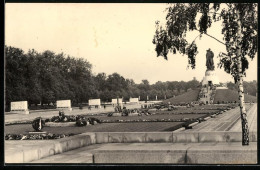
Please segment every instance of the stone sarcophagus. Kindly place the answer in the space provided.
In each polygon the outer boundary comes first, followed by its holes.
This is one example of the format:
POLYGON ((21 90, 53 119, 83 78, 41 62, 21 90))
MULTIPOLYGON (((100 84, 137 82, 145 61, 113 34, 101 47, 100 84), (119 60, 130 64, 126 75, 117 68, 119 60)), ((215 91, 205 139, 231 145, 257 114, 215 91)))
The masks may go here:
POLYGON ((71 111, 72 110, 71 105, 71 100, 57 100, 56 104, 56 108, 60 110, 65 110, 63 109, 71 111))
POLYGON ((91 106, 99 107, 100 109, 101 105, 101 100, 99 99, 89 99, 89 101, 88 105, 91 106))
POLYGON ((28 107, 28 102, 26 101, 18 101, 14 102, 11 102, 11 109, 10 111, 14 113, 25 114, 29 114, 28 107))
POLYGON ((130 98, 130 103, 139 103, 139 98, 130 98))

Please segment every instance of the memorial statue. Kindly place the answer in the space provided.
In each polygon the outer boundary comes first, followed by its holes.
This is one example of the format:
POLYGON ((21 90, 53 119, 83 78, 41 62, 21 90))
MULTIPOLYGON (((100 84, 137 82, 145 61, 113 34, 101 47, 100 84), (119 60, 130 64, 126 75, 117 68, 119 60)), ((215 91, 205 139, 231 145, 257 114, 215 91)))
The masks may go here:
POLYGON ((215 66, 214 68, 214 61, 213 60, 214 54, 211 50, 210 47, 207 51, 206 56, 206 62, 207 70, 214 70, 215 66))

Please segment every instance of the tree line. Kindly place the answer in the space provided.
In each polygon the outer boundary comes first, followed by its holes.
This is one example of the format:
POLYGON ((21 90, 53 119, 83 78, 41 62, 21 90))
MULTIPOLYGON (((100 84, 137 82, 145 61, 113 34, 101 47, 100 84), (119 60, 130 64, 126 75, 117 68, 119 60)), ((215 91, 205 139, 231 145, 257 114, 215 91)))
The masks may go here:
MULTIPOLYGON (((257 81, 255 80, 251 81, 243 81, 244 93, 249 95, 256 96, 257 90, 257 81)), ((233 82, 229 82, 226 84, 228 88, 232 90, 236 90, 236 91, 238 90, 238 86, 234 83, 233 82)))
POLYGON ((72 104, 76 104, 88 102, 89 99, 99 98, 104 102, 110 102, 112 98, 121 97, 125 100, 129 100, 130 97, 140 97, 140 100, 146 100, 148 95, 150 100, 155 100, 157 95, 158 100, 175 96, 185 92, 189 89, 193 89, 198 87, 200 83, 196 79, 186 82, 182 81, 162 82, 159 81, 154 84, 150 84, 148 80, 142 80, 142 83, 137 84, 131 79, 125 78, 119 74, 115 73, 108 75, 104 73, 99 73, 95 76, 92 72, 92 65, 86 59, 80 58, 76 58, 72 56, 67 56, 63 53, 57 54, 51 51, 47 50, 41 53, 34 50, 30 50, 26 53, 21 49, 9 46, 5 46, 5 100, 7 107, 13 101, 28 101, 28 105, 47 104, 54 103, 58 100, 70 99, 72 104))
MULTIPOLYGON (((5 46, 5 52, 6 56, 5 61, 5 102, 8 107, 12 101, 28 101, 28 105, 47 104, 54 103, 58 100, 63 100, 70 99, 73 105, 77 105, 83 103, 87 103, 89 99, 100 98, 102 102, 111 102, 111 98, 121 98, 125 101, 129 100, 130 97, 134 97, 138 98, 140 95, 140 100, 145 101, 149 96, 149 100, 156 100, 156 95, 158 100, 169 98, 179 95, 191 89, 200 88, 200 82, 195 79, 187 82, 181 81, 171 81, 163 82, 159 81, 151 85, 148 80, 144 80, 139 84, 135 83, 134 80, 126 78, 117 73, 107 75, 104 73, 99 73, 95 76, 92 72, 92 65, 86 59, 67 56, 63 53, 57 54, 51 51, 47 50, 41 53, 34 50, 30 50, 26 53, 21 49, 9 46, 5 46)), ((245 86, 245 91, 252 95, 255 95, 257 86, 256 85, 256 80, 252 83, 243 82, 249 86, 245 86)), ((228 85, 229 89, 236 88, 235 84, 230 82, 228 85)))

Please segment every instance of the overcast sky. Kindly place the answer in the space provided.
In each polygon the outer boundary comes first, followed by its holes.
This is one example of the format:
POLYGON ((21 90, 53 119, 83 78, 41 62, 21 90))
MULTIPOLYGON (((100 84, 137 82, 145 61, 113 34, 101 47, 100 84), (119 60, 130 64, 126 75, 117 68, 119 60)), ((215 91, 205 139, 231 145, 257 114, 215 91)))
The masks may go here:
MULTIPOLYGON (((133 79, 136 83, 140 83, 142 79, 147 79, 150 83, 154 83, 158 81, 187 81, 192 80, 194 76, 200 81, 204 76, 206 68, 206 51, 209 47, 215 54, 214 60, 217 74, 221 82, 233 81, 232 77, 221 69, 217 68, 217 64, 219 60, 217 56, 220 51, 225 52, 225 46, 205 35, 200 39, 196 39, 199 52, 197 56, 196 66, 196 70, 187 69, 188 61, 187 56, 178 55, 169 55, 167 62, 163 57, 156 57, 155 47, 152 43, 153 36, 155 32, 155 21, 158 20, 164 22, 166 14, 164 11, 167 6, 166 4, 84 4, 53 4, 42 4, 38 3, 34 4, 16 4, 12 3, 5 6, 5 44, 23 49, 26 53, 29 49, 34 49, 39 52, 46 50, 50 50, 56 53, 63 52, 68 55, 87 59, 93 66, 93 74, 104 72, 108 75, 116 72, 127 78, 133 79)), ((246 81, 257 80, 257 56, 253 61, 249 61, 249 69, 247 73, 246 81)), ((221 29, 221 23, 216 23, 215 27, 210 29, 208 33, 222 40, 221 29)), ((191 41, 198 35, 198 31, 187 34, 189 41, 191 41)))

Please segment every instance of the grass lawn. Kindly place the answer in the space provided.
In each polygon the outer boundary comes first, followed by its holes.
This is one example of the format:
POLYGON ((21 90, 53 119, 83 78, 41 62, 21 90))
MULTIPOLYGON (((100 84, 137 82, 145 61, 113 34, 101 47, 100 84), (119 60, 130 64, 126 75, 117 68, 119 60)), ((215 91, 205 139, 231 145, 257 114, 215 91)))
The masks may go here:
POLYGON ((197 90, 191 90, 185 93, 169 99, 163 101, 163 103, 167 103, 170 102, 172 104, 185 103, 189 102, 196 101, 198 100, 198 96, 200 91, 200 89, 195 89, 197 90))
MULTIPOLYGON (((178 125, 180 126, 185 122, 139 122, 137 123, 106 123, 89 126, 77 127, 46 127, 41 131, 46 131, 47 133, 58 134, 78 134, 88 132, 142 132, 171 131, 176 130, 174 129, 179 128, 178 125)), ((33 131, 31 124, 22 124, 20 125, 14 125, 6 126, 5 133, 8 134, 29 134, 29 131, 33 131)))
MULTIPOLYGON (((233 90, 227 89, 217 89, 216 91, 215 100, 214 98, 214 103, 218 103, 218 100, 221 104, 223 100, 225 102, 230 101, 236 101, 238 103, 239 101, 238 92, 233 90)), ((249 95, 245 94, 244 97, 245 95, 245 102, 257 102, 257 98, 254 96, 249 95)))
MULTIPOLYGON (((45 127, 42 129, 48 133, 61 134, 68 134, 72 133, 77 134, 87 132, 137 132, 164 131, 172 131, 176 129, 180 126, 186 122, 129 122, 127 123, 103 123, 95 125, 91 125, 82 127, 45 127)), ((161 115, 140 116, 124 117, 116 117, 96 116, 91 116, 99 119, 108 120, 126 120, 147 119, 145 120, 154 119, 173 119, 192 118, 197 119, 195 118, 204 117, 208 115, 206 114, 180 114, 176 115, 172 114, 165 114, 161 115)), ((15 125, 6 125, 5 128, 5 134, 27 134, 31 131, 34 131, 31 124, 19 124, 15 125)))

